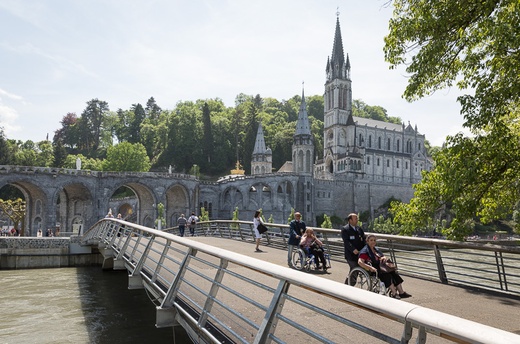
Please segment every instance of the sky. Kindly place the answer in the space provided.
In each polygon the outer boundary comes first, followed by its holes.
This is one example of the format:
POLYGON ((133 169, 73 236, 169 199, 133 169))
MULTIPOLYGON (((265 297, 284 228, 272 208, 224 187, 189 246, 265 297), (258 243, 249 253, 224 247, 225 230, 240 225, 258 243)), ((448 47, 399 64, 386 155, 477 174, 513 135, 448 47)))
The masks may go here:
POLYGON ((442 90, 429 97, 410 103, 401 98, 407 83, 407 75, 404 69, 390 70, 383 53, 384 36, 388 34, 388 22, 392 15, 392 8, 385 5, 388 0, 212 0, 23 0, 0 0, 0 125, 8 139, 41 141, 52 138, 65 114, 73 112, 80 116, 89 100, 96 98, 108 102, 110 110, 129 109, 135 103, 144 104, 152 96, 162 109, 172 110, 179 101, 221 98, 227 106, 234 106, 235 97, 241 93, 284 100, 301 93, 303 81, 306 95, 322 95, 324 91, 326 61, 332 52, 335 24, 339 12, 344 49, 350 60, 353 98, 385 108, 390 116, 400 117, 405 123, 409 122, 435 146, 441 146, 446 137, 462 130, 463 119, 456 98, 460 93, 457 89, 442 90))

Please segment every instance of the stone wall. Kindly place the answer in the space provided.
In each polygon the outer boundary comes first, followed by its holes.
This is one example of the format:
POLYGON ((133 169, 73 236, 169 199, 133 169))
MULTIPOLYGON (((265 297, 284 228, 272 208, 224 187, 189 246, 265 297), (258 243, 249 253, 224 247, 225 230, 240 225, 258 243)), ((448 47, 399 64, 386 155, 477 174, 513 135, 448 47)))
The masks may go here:
POLYGON ((0 237, 0 269, 21 269, 44 268, 74 267, 78 266, 101 265, 102 259, 99 253, 95 251, 90 247, 84 247, 79 244, 79 237, 64 238, 54 237, 49 238, 41 237, 0 237))

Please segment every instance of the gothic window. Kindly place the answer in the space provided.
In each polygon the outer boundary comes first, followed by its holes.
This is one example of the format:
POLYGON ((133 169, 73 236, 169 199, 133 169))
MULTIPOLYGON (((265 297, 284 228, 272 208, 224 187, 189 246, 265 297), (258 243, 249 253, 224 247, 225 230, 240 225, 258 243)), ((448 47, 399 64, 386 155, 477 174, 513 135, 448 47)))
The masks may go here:
POLYGON ((421 149, 421 145, 422 144, 418 143, 418 148, 419 152, 421 149))
POLYGON ((400 141, 398 138, 397 142, 397 146, 396 149, 397 147, 397 152, 401 151, 400 150, 400 141))
POLYGON ((389 137, 387 140, 387 150, 390 150, 391 142, 389 137))
POLYGON ((408 162, 405 162, 405 168, 408 169, 408 162))
POLYGON ((377 166, 380 166, 380 160, 381 159, 377 158, 377 166))
POLYGON ((381 149, 381 137, 378 137, 378 148, 381 149))
POLYGON ((367 157, 367 165, 370 165, 370 157, 367 157))
POLYGON ((390 167, 390 161, 391 160, 387 159, 387 167, 390 167))
POLYGON ((396 161, 396 168, 399 168, 399 161, 396 161))
POLYGON ((368 147, 371 148, 372 144, 372 138, 370 134, 369 137, 368 147))

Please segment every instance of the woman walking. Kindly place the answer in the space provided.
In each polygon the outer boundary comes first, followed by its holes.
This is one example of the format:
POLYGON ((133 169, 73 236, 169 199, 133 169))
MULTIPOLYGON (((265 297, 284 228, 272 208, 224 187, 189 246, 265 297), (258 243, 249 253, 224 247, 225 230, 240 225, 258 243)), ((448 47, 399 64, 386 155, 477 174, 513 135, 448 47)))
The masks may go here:
POLYGON ((260 241, 262 237, 258 229, 258 225, 263 222, 262 221, 260 217, 261 213, 261 211, 260 210, 256 210, 254 215, 253 224, 254 231, 256 243, 256 252, 263 252, 263 251, 259 249, 260 241))

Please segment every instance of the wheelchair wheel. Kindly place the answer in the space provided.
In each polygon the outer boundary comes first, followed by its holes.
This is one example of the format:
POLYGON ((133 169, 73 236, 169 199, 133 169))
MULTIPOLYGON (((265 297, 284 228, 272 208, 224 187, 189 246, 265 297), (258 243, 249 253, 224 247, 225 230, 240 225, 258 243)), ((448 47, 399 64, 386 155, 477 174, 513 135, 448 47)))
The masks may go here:
POLYGON ((372 279, 370 275, 367 271, 362 268, 358 267, 354 268, 354 270, 353 268, 348 277, 348 283, 350 286, 354 286, 363 289, 363 290, 372 291, 373 284, 372 279))
POLYGON ((302 270, 305 266, 305 257, 303 254, 302 250, 298 249, 297 250, 293 250, 292 261, 292 263, 295 269, 300 270, 302 270))

